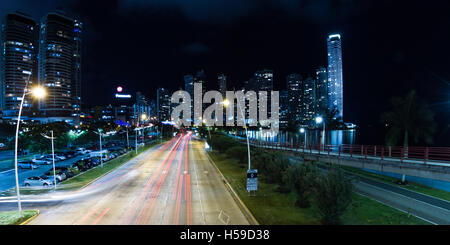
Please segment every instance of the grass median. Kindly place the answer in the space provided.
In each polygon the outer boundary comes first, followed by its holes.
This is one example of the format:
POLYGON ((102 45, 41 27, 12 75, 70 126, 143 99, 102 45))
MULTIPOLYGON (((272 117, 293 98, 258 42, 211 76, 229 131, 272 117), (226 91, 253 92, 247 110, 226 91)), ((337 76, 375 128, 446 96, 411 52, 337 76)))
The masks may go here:
POLYGON ((23 210, 23 216, 19 218, 18 211, 14 211, 0 212, 0 225, 18 225, 26 221, 32 217, 38 214, 38 211, 36 210, 23 210))
MULTIPOLYGON (((210 156, 236 192, 261 225, 309 225, 320 224, 320 219, 314 201, 310 208, 300 208, 295 206, 296 198, 295 194, 291 192, 287 194, 277 192, 278 184, 268 184, 261 181, 258 184, 257 196, 249 196, 246 190, 246 168, 239 165, 237 160, 226 155, 215 152, 209 152, 210 156)), ((353 193, 353 201, 341 218, 344 225, 350 225, 423 225, 430 224, 414 216, 410 215, 361 195, 353 193)))

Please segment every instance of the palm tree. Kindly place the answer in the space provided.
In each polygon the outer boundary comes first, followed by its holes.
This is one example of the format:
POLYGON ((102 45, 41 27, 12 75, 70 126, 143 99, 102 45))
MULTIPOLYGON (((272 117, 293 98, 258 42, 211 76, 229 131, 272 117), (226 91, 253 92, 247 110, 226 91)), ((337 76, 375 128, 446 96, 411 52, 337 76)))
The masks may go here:
POLYGON ((392 110, 384 113, 381 117, 382 122, 389 127, 386 137, 386 141, 387 145, 394 145, 402 141, 406 150, 410 142, 415 144, 422 142, 430 145, 433 141, 433 135, 435 131, 434 114, 429 108, 427 103, 420 99, 414 90, 412 90, 404 97, 392 97, 391 102, 392 110))

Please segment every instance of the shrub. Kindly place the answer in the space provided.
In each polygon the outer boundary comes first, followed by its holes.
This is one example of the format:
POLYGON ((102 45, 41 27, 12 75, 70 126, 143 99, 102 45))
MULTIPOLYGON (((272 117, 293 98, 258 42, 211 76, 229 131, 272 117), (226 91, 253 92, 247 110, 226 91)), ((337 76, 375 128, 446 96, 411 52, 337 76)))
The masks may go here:
POLYGON ((315 184, 316 201, 321 219, 322 224, 332 224, 330 225, 340 224, 340 217, 344 212, 347 208, 351 202, 352 192, 352 184, 350 179, 346 178, 341 170, 337 168, 330 168, 327 175, 323 175, 318 178, 315 184))
POLYGON ((226 150, 225 153, 230 157, 237 159, 239 162, 240 163, 247 163, 248 159, 248 151, 246 147, 244 146, 232 146, 232 147, 226 150))
POLYGON ((309 164, 304 163, 302 164, 298 164, 290 166, 286 171, 286 173, 283 178, 283 181, 294 190, 297 195, 297 200, 295 205, 302 208, 306 208, 310 207, 310 203, 309 198, 313 191, 315 178, 316 178, 317 174, 316 168, 309 164))
POLYGON ((282 184, 282 176, 285 171, 289 166, 289 160, 284 154, 280 153, 274 153, 263 151, 257 151, 252 154, 252 161, 254 168, 257 168, 260 175, 262 179, 269 183, 273 183, 282 184))

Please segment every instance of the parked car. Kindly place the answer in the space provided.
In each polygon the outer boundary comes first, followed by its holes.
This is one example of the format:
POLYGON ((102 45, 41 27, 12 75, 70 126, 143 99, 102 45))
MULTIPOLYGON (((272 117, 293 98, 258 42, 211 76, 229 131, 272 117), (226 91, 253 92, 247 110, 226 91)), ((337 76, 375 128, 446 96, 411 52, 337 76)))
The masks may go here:
POLYGON ((65 155, 58 153, 57 155, 55 152, 55 159, 60 159, 58 160, 63 161, 67 159, 65 155))
MULTIPOLYGON (((59 183, 60 182, 64 180, 68 178, 67 177, 62 171, 55 168, 56 175, 56 179, 59 183)), ((43 175, 48 176, 50 177, 48 178, 53 178, 53 169, 52 169, 48 171, 43 175)))
POLYGON ((18 161, 18 168, 23 169, 32 169, 39 168, 39 165, 36 164, 31 161, 25 160, 20 160, 22 161, 18 161))
POLYGON ((52 160, 50 159, 49 161, 46 157, 42 156, 41 157, 35 158, 34 157, 31 161, 36 164, 43 164, 47 165, 52 164, 52 160))
POLYGON ((49 186, 53 185, 53 183, 50 178, 46 177, 48 176, 43 176, 37 177, 39 176, 33 176, 35 177, 30 177, 24 180, 24 185, 27 186, 49 186))
POLYGON ((70 178, 74 176, 76 174, 74 173, 69 169, 71 168, 65 167, 55 167, 56 172, 57 171, 60 171, 65 174, 66 178, 70 178))

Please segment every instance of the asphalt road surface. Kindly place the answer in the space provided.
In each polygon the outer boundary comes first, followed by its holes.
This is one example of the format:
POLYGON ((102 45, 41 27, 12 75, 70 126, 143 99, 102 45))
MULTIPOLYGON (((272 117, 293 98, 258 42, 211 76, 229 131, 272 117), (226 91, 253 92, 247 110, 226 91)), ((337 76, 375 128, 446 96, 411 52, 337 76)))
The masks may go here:
MULTIPOLYGON (((210 225, 215 224, 244 225, 249 223, 225 186, 216 170, 205 154, 203 142, 195 140, 190 133, 178 136, 165 144, 150 149, 83 189, 73 192, 58 192, 37 197, 24 197, 23 208, 38 208, 42 213, 29 224, 36 225, 64 224, 71 225, 112 225, 116 224, 137 225, 157 224, 162 225, 210 225)), ((0 202, 0 210, 12 210, 16 207, 12 199, 10 203, 0 202)))

